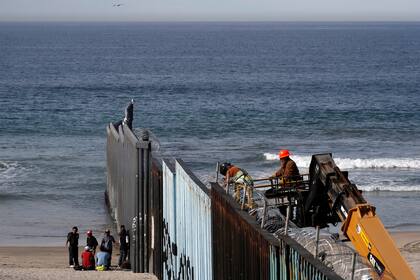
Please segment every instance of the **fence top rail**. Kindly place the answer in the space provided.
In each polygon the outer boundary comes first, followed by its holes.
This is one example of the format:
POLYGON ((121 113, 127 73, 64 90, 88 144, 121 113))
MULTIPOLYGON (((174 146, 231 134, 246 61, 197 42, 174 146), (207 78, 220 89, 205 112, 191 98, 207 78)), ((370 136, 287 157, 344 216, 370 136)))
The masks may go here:
POLYGON ((112 123, 110 123, 107 127, 107 132, 109 136, 109 134, 113 135, 113 136, 115 139, 116 140, 120 139, 119 138, 119 136, 118 131, 117 131, 112 123))
POLYGON ((217 192, 216 193, 229 203, 229 205, 234 211, 236 213, 245 221, 258 232, 259 232, 269 244, 275 246, 279 247, 279 241, 273 235, 266 231, 261 229, 260 226, 255 219, 251 216, 245 211, 241 210, 240 206, 230 195, 226 194, 226 190, 217 183, 213 182, 211 184, 211 191, 217 192))
POLYGON ((166 158, 162 159, 162 160, 172 173, 175 173, 175 165, 173 161, 173 160, 166 158))
POLYGON ((124 124, 120 126, 120 130, 121 129, 124 136, 124 137, 128 138, 130 142, 134 145, 136 145, 139 141, 137 137, 132 131, 126 124, 124 124))
POLYGON ((156 166, 161 172, 162 170, 162 162, 158 159, 152 156, 152 164, 156 166))
POLYGON ((257 221, 245 211, 241 210, 240 206, 230 195, 226 194, 226 190, 217 183, 213 182, 211 185, 211 191, 217 192, 218 195, 224 198, 238 215, 252 227, 263 236, 266 241, 272 246, 279 247, 280 240, 299 253, 306 261, 314 266, 320 272, 325 275, 328 279, 335 280, 344 280, 340 276, 335 273, 323 263, 317 259, 308 251, 296 241, 290 237, 285 235, 280 235, 279 240, 272 234, 261 228, 257 221))
POLYGON ((180 165, 187 174, 193 181, 196 185, 200 187, 208 196, 210 196, 210 192, 209 187, 208 189, 202 181, 197 178, 195 174, 191 171, 183 160, 179 158, 175 158, 176 162, 180 165))

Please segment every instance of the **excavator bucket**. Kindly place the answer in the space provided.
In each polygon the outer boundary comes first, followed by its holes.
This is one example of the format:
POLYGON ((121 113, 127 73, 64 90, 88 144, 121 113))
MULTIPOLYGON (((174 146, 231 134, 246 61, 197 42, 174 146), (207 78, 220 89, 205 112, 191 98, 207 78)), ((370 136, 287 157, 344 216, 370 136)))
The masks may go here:
POLYGON ((351 241, 358 253, 366 258, 378 275, 383 279, 398 279, 415 280, 416 278, 397 248, 393 240, 383 225, 379 217, 375 215, 374 207, 368 204, 363 204, 351 209, 347 218, 342 227, 342 231, 351 241))
POLYGON ((343 223, 341 229, 344 235, 348 237, 359 254, 366 258, 381 279, 414 280, 416 279, 413 273, 399 251, 394 242, 380 220, 376 215, 375 211, 375 207, 367 203, 360 192, 355 185, 351 183, 347 177, 347 172, 343 172, 336 166, 331 154, 319 154, 313 155, 310 167, 310 192, 309 197, 317 197, 317 199, 310 199, 305 208, 308 210, 321 207, 327 208, 331 213, 335 213, 339 220, 343 223))

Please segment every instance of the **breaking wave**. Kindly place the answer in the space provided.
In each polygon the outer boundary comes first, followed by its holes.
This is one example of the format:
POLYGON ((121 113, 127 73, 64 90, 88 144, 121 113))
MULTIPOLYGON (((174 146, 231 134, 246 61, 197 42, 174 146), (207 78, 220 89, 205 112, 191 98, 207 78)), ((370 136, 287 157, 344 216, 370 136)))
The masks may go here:
MULTIPOLYGON (((371 158, 363 159, 341 158, 333 158, 335 162, 340 169, 405 169, 420 169, 420 158, 371 158)), ((292 157, 296 164, 300 167, 308 168, 311 160, 311 156, 305 156, 293 155, 292 157)), ((277 154, 268 153, 264 153, 265 160, 271 161, 278 160, 277 154)))
POLYGON ((415 192, 420 191, 420 186, 418 185, 378 185, 380 184, 372 185, 361 185, 357 184, 358 189, 368 192, 373 191, 381 191, 400 192, 415 192))
POLYGON ((8 162, 0 161, 0 179, 9 179, 14 178, 17 174, 16 172, 18 168, 18 163, 16 162, 8 162))

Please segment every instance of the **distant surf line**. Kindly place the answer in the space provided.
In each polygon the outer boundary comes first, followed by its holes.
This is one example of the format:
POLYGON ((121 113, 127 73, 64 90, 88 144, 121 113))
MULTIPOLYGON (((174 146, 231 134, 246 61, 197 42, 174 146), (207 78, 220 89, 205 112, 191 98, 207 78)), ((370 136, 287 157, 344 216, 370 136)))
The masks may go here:
MULTIPOLYGON (((334 160, 338 166, 342 169, 398 169, 420 169, 420 158, 368 158, 364 159, 360 158, 340 158, 336 157, 334 160)), ((311 156, 307 156, 293 155, 292 157, 296 164, 300 167, 308 168, 311 160, 311 156)), ((269 153, 264 153, 265 160, 269 161, 273 161, 278 160, 277 154, 269 153)))

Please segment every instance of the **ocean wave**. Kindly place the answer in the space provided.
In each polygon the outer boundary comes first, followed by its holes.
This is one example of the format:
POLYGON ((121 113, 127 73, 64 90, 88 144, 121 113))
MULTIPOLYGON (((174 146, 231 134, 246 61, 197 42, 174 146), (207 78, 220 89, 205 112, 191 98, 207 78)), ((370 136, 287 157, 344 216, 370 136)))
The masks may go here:
POLYGON ((368 192, 379 191, 399 192, 416 192, 420 191, 420 185, 410 185, 412 186, 406 185, 381 185, 377 184, 375 185, 357 185, 358 189, 368 192))
MULTIPOLYGON (((420 158, 372 158, 362 159, 358 158, 354 159, 350 158, 333 158, 338 167, 344 169, 398 169, 420 169, 420 158)), ((293 159, 299 167, 308 168, 311 160, 311 156, 306 156, 292 155, 293 159)), ((270 153, 264 153, 265 160, 271 161, 278 160, 278 155, 270 153)))
POLYGON ((9 179, 13 178, 17 175, 18 163, 16 162, 10 162, 0 161, 0 179, 9 179))

